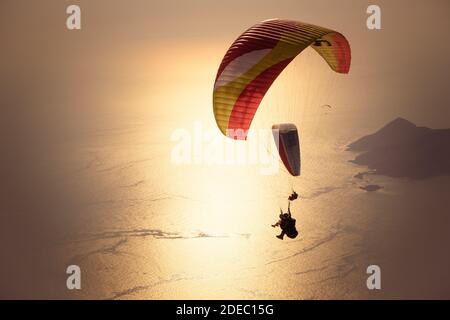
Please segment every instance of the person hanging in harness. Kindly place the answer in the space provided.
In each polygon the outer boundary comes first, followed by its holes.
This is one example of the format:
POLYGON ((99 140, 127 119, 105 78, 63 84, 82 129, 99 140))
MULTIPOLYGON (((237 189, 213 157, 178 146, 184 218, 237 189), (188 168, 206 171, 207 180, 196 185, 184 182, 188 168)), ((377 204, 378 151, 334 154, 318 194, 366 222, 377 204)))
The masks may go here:
POLYGON ((284 214, 281 208, 280 209, 279 221, 273 225, 271 226, 274 227, 274 228, 278 226, 280 227, 282 231, 281 234, 276 236, 278 238, 282 240, 283 240, 285 234, 286 235, 292 239, 296 238, 298 234, 298 231, 297 231, 295 226, 296 220, 292 218, 290 208, 290 202, 289 200, 288 207, 288 212, 284 214))
POLYGON ((290 201, 293 201, 297 199, 298 197, 298 193, 297 195, 296 191, 293 190, 292 194, 288 197, 289 202, 290 201))

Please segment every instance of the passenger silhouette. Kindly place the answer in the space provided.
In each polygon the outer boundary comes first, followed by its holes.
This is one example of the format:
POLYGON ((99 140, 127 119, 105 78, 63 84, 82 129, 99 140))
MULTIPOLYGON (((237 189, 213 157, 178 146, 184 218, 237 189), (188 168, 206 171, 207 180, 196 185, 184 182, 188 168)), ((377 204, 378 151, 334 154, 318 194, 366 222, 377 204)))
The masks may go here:
POLYGON ((286 234, 289 238, 296 238, 298 234, 298 231, 297 231, 295 226, 296 222, 296 220, 292 218, 290 208, 290 201, 288 204, 288 212, 284 214, 281 208, 280 209, 279 221, 272 225, 272 227, 277 227, 278 225, 281 229, 282 231, 279 236, 278 234, 276 237, 282 240, 286 234))

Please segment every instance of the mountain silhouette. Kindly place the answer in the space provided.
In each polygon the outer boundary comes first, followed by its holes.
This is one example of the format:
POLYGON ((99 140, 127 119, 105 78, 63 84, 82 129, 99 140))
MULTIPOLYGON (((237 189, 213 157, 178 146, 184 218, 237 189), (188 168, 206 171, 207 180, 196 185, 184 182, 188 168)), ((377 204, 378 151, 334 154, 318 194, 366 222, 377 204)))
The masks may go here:
POLYGON ((359 165, 367 166, 378 174, 394 177, 406 177, 416 179, 423 179, 437 176, 450 175, 450 129, 433 129, 425 127, 419 127, 405 119, 401 118, 397 118, 373 134, 365 136, 355 141, 348 145, 347 151, 352 151, 361 152, 352 162, 359 165))

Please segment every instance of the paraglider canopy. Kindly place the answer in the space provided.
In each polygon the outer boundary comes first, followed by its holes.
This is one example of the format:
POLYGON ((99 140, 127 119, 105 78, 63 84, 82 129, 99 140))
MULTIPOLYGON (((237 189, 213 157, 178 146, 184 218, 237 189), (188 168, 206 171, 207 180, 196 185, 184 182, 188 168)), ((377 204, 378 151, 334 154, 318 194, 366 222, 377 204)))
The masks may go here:
POLYGON ((234 139, 245 140, 252 121, 261 102, 267 91, 278 76, 292 60, 306 48, 310 46, 327 62, 331 69, 338 73, 349 73, 351 55, 349 43, 341 33, 322 27, 297 21, 277 19, 270 19, 257 24, 245 31, 231 46, 226 53, 219 67, 214 84, 213 99, 213 109, 216 123, 223 134, 234 139))
POLYGON ((300 156, 300 149, 298 132, 297 128, 294 124, 288 123, 282 124, 276 124, 272 126, 272 131, 273 135, 280 157, 282 160, 284 165, 291 175, 295 176, 299 176, 301 167, 300 156))

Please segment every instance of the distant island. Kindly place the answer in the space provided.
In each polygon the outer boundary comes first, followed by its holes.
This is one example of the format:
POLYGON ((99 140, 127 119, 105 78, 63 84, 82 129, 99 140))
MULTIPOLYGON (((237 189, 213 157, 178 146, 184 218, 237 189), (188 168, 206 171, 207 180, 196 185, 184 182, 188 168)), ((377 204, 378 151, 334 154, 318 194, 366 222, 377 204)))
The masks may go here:
POLYGON ((362 186, 359 188, 368 192, 372 192, 382 189, 382 187, 378 185, 371 184, 366 186, 362 186))
POLYGON ((368 166, 372 173, 394 177, 405 177, 415 179, 422 179, 439 176, 450 175, 450 129, 433 129, 425 127, 419 127, 405 119, 401 118, 397 118, 373 134, 365 136, 353 142, 347 146, 347 151, 361 152, 352 162, 359 165, 368 166))

